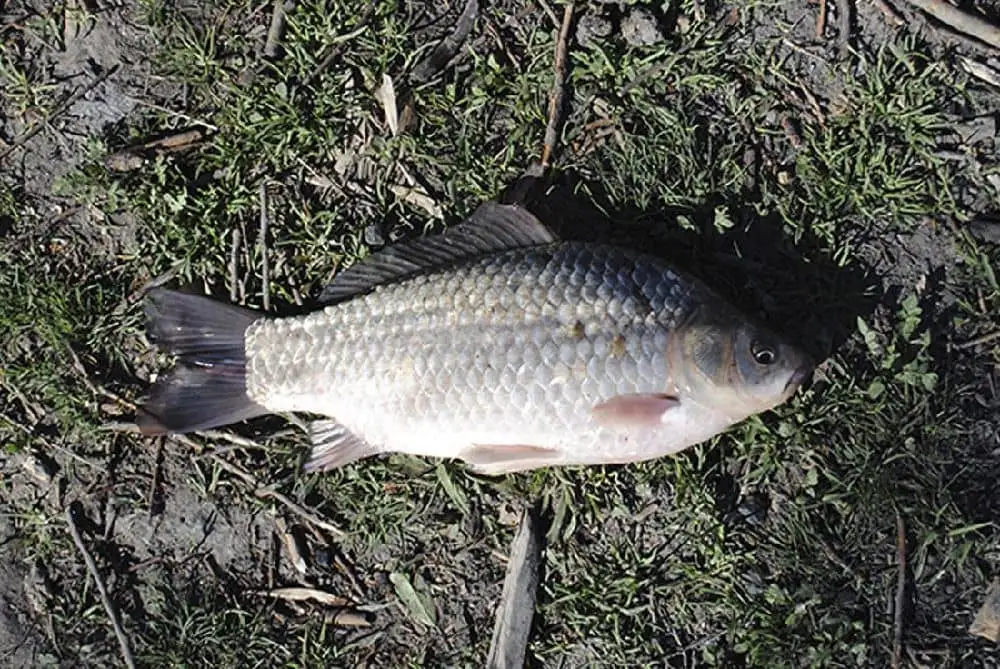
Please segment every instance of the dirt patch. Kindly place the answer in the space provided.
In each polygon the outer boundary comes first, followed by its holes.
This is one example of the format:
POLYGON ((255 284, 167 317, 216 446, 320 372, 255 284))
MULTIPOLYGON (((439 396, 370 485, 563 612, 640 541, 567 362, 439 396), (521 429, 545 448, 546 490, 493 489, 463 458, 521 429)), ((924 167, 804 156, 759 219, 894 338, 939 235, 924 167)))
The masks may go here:
POLYGON ((45 666, 55 658, 46 654, 47 644, 39 622, 42 609, 32 610, 30 603, 36 592, 37 584, 30 581, 30 571, 24 568, 24 553, 16 547, 17 532, 6 519, 0 522, 3 549, 0 550, 4 566, 0 569, 0 650, 11 667, 26 667, 45 666))

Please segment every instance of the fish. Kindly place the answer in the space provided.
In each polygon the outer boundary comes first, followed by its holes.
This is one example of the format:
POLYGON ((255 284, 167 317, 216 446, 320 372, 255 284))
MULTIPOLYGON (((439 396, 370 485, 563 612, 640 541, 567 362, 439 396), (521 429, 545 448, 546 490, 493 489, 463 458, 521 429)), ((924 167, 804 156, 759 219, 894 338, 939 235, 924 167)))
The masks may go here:
POLYGON ((173 370, 157 378, 135 416, 140 431, 147 436, 198 431, 283 412, 312 414, 307 426, 310 450, 301 467, 307 473, 325 472, 381 454, 396 453, 461 461, 477 474, 496 476, 558 466, 624 465, 672 455, 710 439, 750 417, 784 404, 808 378, 814 365, 805 351, 748 317, 698 279, 645 252, 608 244, 561 239, 522 205, 486 201, 461 222, 438 233, 390 245, 338 272, 320 294, 318 306, 304 314, 277 316, 199 295, 158 287, 145 295, 148 340, 177 359, 173 370))

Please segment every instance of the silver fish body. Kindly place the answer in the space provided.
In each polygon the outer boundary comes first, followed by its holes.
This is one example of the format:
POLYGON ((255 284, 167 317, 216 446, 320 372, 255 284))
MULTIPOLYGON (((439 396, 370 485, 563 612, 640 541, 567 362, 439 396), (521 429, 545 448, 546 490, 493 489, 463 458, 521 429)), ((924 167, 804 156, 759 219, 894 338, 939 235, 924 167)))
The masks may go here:
POLYGON ((805 355, 767 330, 753 324, 705 286, 651 256, 611 246, 534 237, 532 244, 450 259, 430 253, 405 276, 390 282, 374 281, 369 290, 304 316, 281 318, 246 317, 242 327, 243 391, 253 414, 271 412, 305 412, 327 417, 312 424, 313 454, 306 468, 321 471, 385 451, 464 460, 482 473, 499 474, 557 465, 628 463, 664 456, 709 439, 737 422, 784 402, 801 382, 809 366, 805 355))

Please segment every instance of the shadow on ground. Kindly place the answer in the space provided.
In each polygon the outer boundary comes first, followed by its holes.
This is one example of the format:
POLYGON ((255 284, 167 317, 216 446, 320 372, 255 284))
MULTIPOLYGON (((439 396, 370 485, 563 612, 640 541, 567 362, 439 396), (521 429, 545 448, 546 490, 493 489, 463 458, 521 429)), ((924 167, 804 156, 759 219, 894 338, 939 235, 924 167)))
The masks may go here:
POLYGON ((854 332, 858 317, 866 319, 872 314, 881 296, 871 288, 875 281, 863 267, 854 264, 838 265, 807 232, 797 243, 788 238, 779 214, 758 217, 746 202, 728 202, 721 196, 692 211, 668 207, 661 210, 613 209, 599 184, 587 182, 570 172, 547 181, 529 176, 517 180, 499 199, 505 202, 520 202, 564 238, 613 243, 658 255, 700 279, 754 317, 758 317, 783 334, 794 339, 817 360, 823 360, 840 347, 854 332), (715 225, 716 206, 724 206, 735 225, 720 234, 715 225), (689 223, 687 229, 678 222, 681 216, 689 223))

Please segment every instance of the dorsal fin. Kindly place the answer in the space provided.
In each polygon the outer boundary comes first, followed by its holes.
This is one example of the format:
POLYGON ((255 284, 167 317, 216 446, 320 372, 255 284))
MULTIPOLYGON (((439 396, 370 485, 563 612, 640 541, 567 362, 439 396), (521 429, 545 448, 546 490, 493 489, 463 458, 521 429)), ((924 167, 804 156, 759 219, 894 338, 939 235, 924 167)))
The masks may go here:
POLYGON ((333 303, 367 292, 378 285, 391 282, 466 259, 495 252, 549 243, 556 240, 555 235, 532 214, 520 206, 488 202, 479 206, 469 218, 437 235, 419 238, 384 248, 341 272, 321 292, 319 299, 321 303, 333 303))

